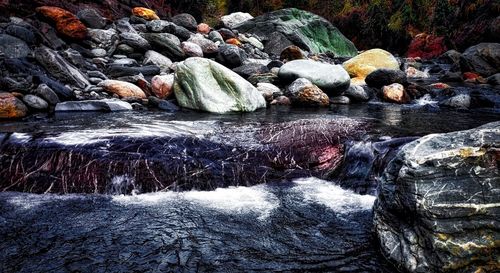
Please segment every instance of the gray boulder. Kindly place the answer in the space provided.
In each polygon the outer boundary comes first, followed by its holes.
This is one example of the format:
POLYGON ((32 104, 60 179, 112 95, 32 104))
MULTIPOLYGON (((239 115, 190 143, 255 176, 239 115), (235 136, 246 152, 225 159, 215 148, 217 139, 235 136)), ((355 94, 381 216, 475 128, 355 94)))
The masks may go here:
POLYGON ((144 65, 155 65, 159 67, 163 72, 171 70, 170 69, 171 64, 172 66, 172 61, 167 57, 155 51, 150 50, 145 53, 145 54, 143 62, 144 65))
POLYGON ((500 248, 499 242, 500 234, 500 225, 498 221, 500 214, 500 169, 498 152, 500 148, 500 122, 496 122, 472 130, 442 134, 429 135, 406 145, 391 162, 385 171, 379 185, 374 221, 376 231, 384 255, 399 268, 411 272, 494 272, 498 267, 500 248))
POLYGON ((151 48, 151 46, 149 42, 139 34, 132 32, 125 32, 120 34, 121 42, 137 50, 141 51, 145 51, 151 48))
POLYGON ((30 49, 25 41, 7 34, 0 34, 0 54, 3 54, 5 57, 10 58, 22 58, 26 57, 30 52, 30 49))
POLYGON ((488 77, 492 75, 500 72, 500 43, 482 43, 477 45, 476 45, 469 48, 463 53, 460 60, 460 64, 462 71, 469 71, 476 72, 480 74, 484 77, 488 77))
POLYGON ((181 47, 181 42, 178 37, 172 34, 166 33, 144 33, 144 38, 148 41, 157 49, 163 54, 170 58, 176 59, 176 60, 184 58, 185 56, 184 52, 181 47))
POLYGON ((172 22, 177 25, 185 28, 189 30, 193 30, 193 31, 197 30, 198 23, 197 22, 195 18, 191 15, 187 13, 181 13, 183 14, 179 14, 171 18, 172 22))
POLYGON ((174 91, 178 102, 180 106, 187 108, 216 113, 239 112, 250 112, 260 108, 266 107, 266 103, 263 97, 255 87, 236 73, 221 65, 213 61, 206 59, 197 57, 193 57, 186 60, 178 65, 175 76, 174 91))
POLYGON ((340 65, 334 65, 308 60, 294 60, 283 65, 280 69, 278 74, 279 78, 286 82, 290 82, 300 78, 304 78, 309 80, 316 85, 330 96, 339 94, 346 90, 350 85, 350 77, 346 70, 340 65))
POLYGON ((36 95, 42 98, 49 103, 49 104, 54 105, 60 102, 60 101, 57 95, 50 87, 45 84, 40 84, 34 92, 36 95))
POLYGON ((48 104, 46 101, 39 97, 34 95, 28 94, 23 97, 23 102, 28 106, 33 109, 38 110, 44 110, 48 109, 48 104))
POLYGON ((87 27, 97 29, 102 29, 106 26, 107 22, 107 19, 100 14, 97 10, 90 8, 88 9, 84 9, 80 10, 77 14, 77 16, 87 27))

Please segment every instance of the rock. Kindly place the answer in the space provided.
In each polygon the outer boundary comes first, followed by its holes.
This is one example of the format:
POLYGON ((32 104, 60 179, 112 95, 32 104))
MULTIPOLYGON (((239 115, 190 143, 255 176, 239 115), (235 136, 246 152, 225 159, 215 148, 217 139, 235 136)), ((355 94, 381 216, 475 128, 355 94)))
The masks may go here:
POLYGON ((389 102, 398 103, 402 104, 410 102, 410 98, 406 92, 403 85, 402 85, 398 83, 397 83, 392 84, 387 86, 384 86, 382 90, 383 98, 385 100, 389 102))
POLYGON ((87 34, 87 28, 75 15, 68 11, 57 7, 44 6, 36 8, 37 13, 38 13, 49 19, 55 23, 57 31, 61 34, 69 38, 77 40, 82 40, 86 38, 87 34))
POLYGON ((284 105, 286 106, 291 105, 291 102, 289 98, 285 96, 279 96, 270 103, 272 105, 284 105))
POLYGON ((303 78, 300 78, 295 80, 292 84, 290 84, 286 90, 285 95, 291 99, 292 104, 300 106, 316 107, 317 106, 329 106, 329 97, 319 88, 308 80, 303 78))
POLYGON ((94 44, 93 47, 96 48, 102 48, 106 50, 112 51, 116 48, 119 38, 119 37, 115 29, 111 28, 106 30, 98 29, 88 29, 88 36, 94 44))
POLYGON ((171 113, 179 111, 180 109, 178 106, 169 101, 165 100, 160 100, 157 105, 157 107, 161 110, 168 112, 172 112, 171 113))
POLYGON ((487 80, 488 84, 495 85, 500 85, 500 73, 496 73, 498 74, 495 74, 487 78, 487 80))
POLYGON ((6 57, 7 58, 23 58, 28 56, 28 55, 31 51, 26 42, 18 38, 5 34, 0 34, 0 55, 2 55, 6 57))
POLYGON ((126 76, 130 76, 142 74, 142 75, 147 76, 158 75, 160 72, 160 68, 154 65, 151 65, 139 67, 130 67, 119 65, 112 65, 108 68, 107 73, 109 77, 114 78, 126 76))
POLYGON ((225 67, 217 63, 207 59, 193 57, 186 60, 178 65, 175 76, 176 78, 174 88, 175 94, 180 106, 188 108, 216 113, 237 112, 249 112, 257 109, 266 107, 266 102, 262 96, 255 87, 238 75, 225 67))
POLYGON ((184 52, 186 56, 193 57, 203 57, 203 51, 201 47, 197 44, 190 42, 182 42, 181 45, 182 49, 184 52))
POLYGON ((253 16, 248 13, 239 12, 235 12, 228 15, 222 16, 220 19, 222 26, 226 28, 232 29, 241 24, 245 22, 254 18, 253 16))
POLYGON ((285 61, 290 61, 302 59, 305 59, 305 56, 301 49, 298 47, 293 45, 287 47, 281 52, 280 56, 280 60, 285 61))
POLYGON ((202 50, 204 54, 210 54, 217 53, 218 51, 218 45, 216 44, 212 41, 203 37, 203 35, 198 33, 192 36, 188 39, 188 43, 189 42, 196 44, 201 47, 202 50))
POLYGON ((407 56, 411 58, 419 57, 425 59, 431 59, 436 58, 443 54, 443 53, 447 51, 447 47, 445 44, 445 37, 441 36, 430 35, 425 33, 420 33, 414 37, 410 44, 408 49, 407 56))
POLYGON ((363 86, 355 85, 351 85, 344 93, 344 95, 356 102, 365 102, 371 99, 371 98, 373 94, 369 88, 364 88, 363 86))
POLYGON ((333 104, 347 105, 351 103, 350 98, 346 96, 338 96, 334 97, 329 101, 333 104))
POLYGON ((23 97, 23 102, 29 107, 36 110, 47 110, 49 105, 48 104, 46 101, 39 97, 34 95, 28 94, 23 97))
POLYGON ((146 26, 149 31, 158 33, 172 31, 171 29, 172 27, 172 23, 169 22, 164 20, 151 20, 153 21, 148 21, 146 24, 146 26))
POLYGON ((449 71, 444 74, 444 75, 440 77, 440 81, 447 82, 462 82, 462 78, 461 73, 457 72, 453 72, 449 71))
POLYGON ((155 65, 160 68, 161 71, 164 72, 169 71, 172 64, 172 61, 167 57, 155 51, 151 50, 150 50, 145 53, 145 54, 143 62, 144 65, 155 65))
POLYGON ((237 38, 237 35, 231 30, 226 28, 222 28, 218 30, 219 33, 223 39, 223 41, 229 40, 230 39, 237 38))
POLYGON ((183 14, 179 14, 171 18, 171 21, 175 24, 179 26, 181 26, 187 29, 192 31, 196 31, 198 26, 198 24, 195 18, 191 15, 187 13, 181 13, 183 14))
POLYGON ((211 31, 208 36, 208 38, 214 42, 216 42, 223 43, 224 41, 224 40, 221 34, 217 31, 211 31))
POLYGON ((97 29, 104 29, 107 23, 107 19, 100 14, 97 10, 90 8, 86 9, 83 9, 79 11, 78 10, 77 16, 87 27, 97 29))
POLYGON ((266 100, 267 101, 272 101, 275 93, 279 93, 281 92, 279 88, 273 84, 269 83, 258 83, 257 85, 257 89, 263 96, 266 100))
POLYGON ((413 67, 408 67, 405 72, 406 73, 406 77, 411 78, 418 78, 422 79, 425 78, 429 78, 429 76, 430 76, 428 72, 421 71, 413 67))
POLYGON ((158 20, 160 19, 156 13, 152 10, 147 8, 141 7, 136 7, 132 9, 132 13, 133 15, 144 19, 149 21, 152 20, 158 20))
POLYGON ((138 62, 134 59, 128 58, 121 58, 113 61, 110 65, 111 66, 126 66, 131 67, 138 66, 138 62))
POLYGON ((209 25, 204 23, 200 23, 197 28, 197 32, 203 34, 209 34, 211 30, 210 26, 209 25))
POLYGON ((151 88, 153 92, 158 98, 163 99, 170 97, 173 93, 174 78, 174 74, 171 74, 167 75, 158 75, 152 78, 151 83, 151 88))
POLYGON ((279 54, 287 47, 292 44, 297 46, 306 51, 317 54, 330 52, 338 56, 350 57, 357 55, 357 50, 353 43, 346 38, 342 33, 327 20, 317 15, 302 10, 291 8, 271 12, 247 21, 235 27, 240 33, 251 33, 265 43, 266 52, 275 51, 279 54), (280 44, 272 43, 268 43, 278 38, 275 32, 282 33, 285 42, 280 44))
POLYGON ((42 98, 50 104, 53 105, 55 105, 60 102, 60 101, 57 95, 50 87, 45 84, 40 84, 34 92, 36 95, 42 98))
POLYGON ((92 49, 91 52, 94 57, 98 58, 107 56, 107 51, 103 49, 99 48, 97 49, 92 49))
POLYGON ((151 48, 151 46, 149 42, 139 34, 131 32, 125 32, 120 34, 121 42, 137 50, 141 51, 145 51, 151 48))
POLYGON ((105 99, 103 100, 96 100, 74 101, 70 101, 57 104, 55 108, 55 112, 62 112, 77 111, 75 112, 84 111, 98 111, 102 112, 121 111, 125 111, 132 110, 132 106, 127 102, 116 99, 105 99))
POLYGON ((114 22, 116 26, 116 29, 121 33, 126 33, 128 32, 137 34, 137 32, 134 28, 130 23, 130 19, 128 18, 123 18, 119 19, 114 22))
POLYGON ((142 89, 141 89, 137 86, 131 83, 122 81, 112 80, 105 80, 98 84, 98 86, 104 88, 105 90, 106 91, 117 95, 121 98, 125 98, 129 97, 145 99, 147 97, 146 96, 142 89))
POLYGON ((90 84, 86 76, 75 67, 69 63, 63 58, 55 51, 48 48, 44 46, 37 48, 34 53, 37 61, 52 75, 56 78, 67 82, 75 85, 80 88, 84 88, 90 84))
POLYGON ((442 62, 450 64, 458 64, 460 60, 461 54, 461 53, 455 50, 449 50, 441 55, 438 59, 441 63, 442 62))
POLYGON ((185 56, 184 52, 181 47, 181 43, 179 39, 175 35, 167 33, 145 33, 144 36, 146 40, 147 40, 154 46, 163 54, 170 58, 172 58, 176 60, 183 59, 185 56))
POLYGON ((218 53, 216 59, 218 62, 230 68, 238 67, 242 65, 247 59, 246 53, 243 50, 236 46, 232 45, 221 45, 218 50, 218 53))
POLYGON ((244 78, 247 79, 251 76, 257 74, 264 74, 269 73, 269 69, 264 65, 257 63, 249 63, 242 66, 233 69, 234 73, 235 72, 244 78))
POLYGON ((466 94, 460 94, 447 99, 440 102, 439 103, 440 106, 444 106, 454 108, 468 109, 471 105, 471 99, 470 95, 466 94))
POLYGON ((377 69, 366 76, 365 81, 367 85, 371 87, 378 88, 389 85, 393 83, 398 83, 406 86, 408 83, 406 73, 398 69, 397 70, 387 69, 377 69))
POLYGON ((380 49, 372 49, 362 53, 355 57, 343 63, 343 66, 351 76, 356 83, 363 84, 366 77, 368 75, 374 71, 381 68, 396 70, 399 70, 399 64, 395 57, 387 51, 380 49))
POLYGON ((174 24, 172 24, 173 26, 173 34, 183 41, 185 41, 189 39, 193 34, 192 32, 185 28, 181 26, 178 26, 174 24))
POLYGON ((460 64, 461 68, 463 72, 475 72, 479 73, 482 77, 488 77, 492 75, 500 72, 500 43, 483 43, 476 45, 469 48, 461 55, 460 64))
POLYGON ((264 46, 260 40, 255 37, 248 37, 244 35, 239 35, 239 40, 245 43, 251 44, 254 47, 260 50, 264 50, 265 47, 264 46))
POLYGON ((242 43, 236 38, 231 38, 225 41, 225 42, 230 45, 234 45, 240 47, 242 47, 242 43))
POLYGON ((375 229, 384 255, 399 268, 409 272, 494 272, 498 267, 498 239, 500 235, 498 227, 498 212, 500 179, 498 154, 500 139, 500 123, 496 122, 471 130, 426 136, 403 147, 394 160, 389 164, 380 180, 377 200, 374 208, 375 214, 374 221, 375 229))
POLYGON ((279 70, 279 78, 287 82, 293 81, 299 78, 303 78, 307 79, 329 95, 339 94, 347 89, 350 84, 350 78, 347 72, 339 65, 333 65, 307 60, 296 60, 284 64, 279 70))
POLYGON ((8 119, 21 118, 26 116, 28 112, 28 108, 24 104, 23 102, 10 93, 0 92, 0 119, 8 119))
MULTIPOLYGON (((37 41, 37 37, 35 36, 34 29, 30 26, 23 26, 12 24, 5 29, 5 33, 18 38, 31 45, 31 44, 35 44, 37 41)), ((1 46, 4 43, 0 43, 1 46)))

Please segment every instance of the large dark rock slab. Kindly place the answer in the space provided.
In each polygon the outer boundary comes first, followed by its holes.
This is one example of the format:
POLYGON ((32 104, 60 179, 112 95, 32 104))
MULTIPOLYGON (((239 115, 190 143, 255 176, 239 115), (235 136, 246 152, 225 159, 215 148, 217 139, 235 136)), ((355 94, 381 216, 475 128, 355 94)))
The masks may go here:
POLYGON ((496 272, 500 267, 500 225, 498 221, 500 216, 500 122, 495 122, 472 130, 426 136, 405 146, 387 168, 380 182, 378 200, 375 207, 375 227, 384 255, 401 268, 411 272, 496 272))
POLYGON ((166 121, 119 129, 115 127, 79 130, 57 133, 38 133, 34 135, 18 133, 0 134, 0 144, 0 191, 19 191, 37 193, 107 193, 118 177, 127 177, 134 181, 134 190, 140 192, 151 192, 169 190, 187 190, 196 189, 209 190, 221 187, 241 185, 253 185, 268 182, 277 182, 299 177, 325 177, 338 167, 343 157, 345 140, 361 136, 368 124, 346 118, 301 120, 279 124, 249 123, 244 125, 227 122, 198 121, 194 122, 166 121))

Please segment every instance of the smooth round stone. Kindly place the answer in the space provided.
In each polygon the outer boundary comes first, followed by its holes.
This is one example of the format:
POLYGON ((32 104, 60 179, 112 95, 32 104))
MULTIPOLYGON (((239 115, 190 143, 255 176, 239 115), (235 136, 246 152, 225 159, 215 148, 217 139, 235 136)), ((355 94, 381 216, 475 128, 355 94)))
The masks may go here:
POLYGON ((44 110, 48 109, 48 104, 46 101, 39 97, 34 95, 29 94, 25 96, 24 95, 23 101, 25 104, 31 108, 38 110, 44 110))

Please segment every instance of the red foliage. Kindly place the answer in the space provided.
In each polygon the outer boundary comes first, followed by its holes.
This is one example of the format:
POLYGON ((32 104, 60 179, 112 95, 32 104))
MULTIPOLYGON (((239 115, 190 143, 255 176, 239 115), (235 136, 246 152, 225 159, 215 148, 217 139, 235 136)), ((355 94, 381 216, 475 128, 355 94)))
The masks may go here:
POLYGON ((422 33, 415 36, 410 45, 408 51, 407 56, 411 58, 420 57, 424 59, 429 59, 437 57, 447 51, 447 46, 445 45, 445 41, 444 37, 431 35, 424 33, 422 33))

